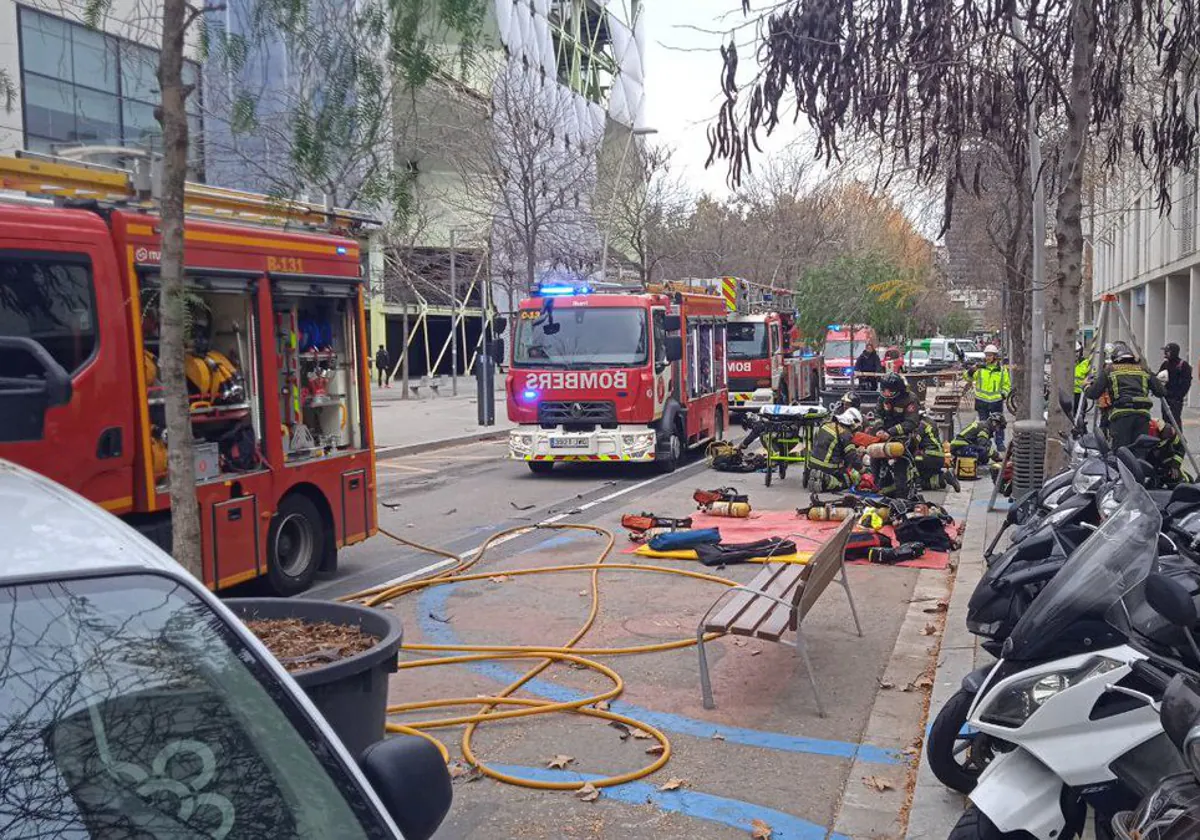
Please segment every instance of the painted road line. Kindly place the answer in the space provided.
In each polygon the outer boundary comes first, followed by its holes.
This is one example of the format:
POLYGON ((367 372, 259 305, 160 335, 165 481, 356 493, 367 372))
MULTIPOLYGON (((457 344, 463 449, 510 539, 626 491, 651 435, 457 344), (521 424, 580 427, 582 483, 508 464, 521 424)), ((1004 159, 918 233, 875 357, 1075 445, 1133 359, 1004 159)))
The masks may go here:
POLYGON ((436 472, 435 470, 424 468, 392 463, 386 460, 381 460, 377 462, 377 467, 389 469, 415 472, 419 473, 432 474, 436 472))
MULTIPOLYGON (((509 534, 490 543, 491 548, 504 544, 534 531, 539 527, 556 523, 570 516, 576 516, 600 504, 607 502, 668 477, 668 473, 633 484, 563 513, 552 516, 528 527, 530 531, 509 534)), ((452 565, 457 561, 447 558, 416 571, 407 573, 378 585, 385 587, 398 585, 452 565)), ((462 560, 469 560, 482 551, 483 543, 459 555, 462 560)), ((675 475, 705 462, 701 461, 676 471, 675 475)))
MULTIPOLYGON (((661 792, 655 785, 644 782, 631 782, 601 789, 601 798, 636 805, 653 804, 661 810, 724 825, 749 833, 754 829, 753 820, 760 820, 770 826, 772 840, 853 840, 847 836, 830 832, 825 827, 775 809, 729 798, 681 788, 671 792, 661 792)), ((510 765, 490 765, 499 772, 537 781, 595 781, 605 777, 572 771, 510 765)))
MULTIPOLYGON (((612 711, 641 720, 662 730, 709 740, 714 731, 721 732, 727 742, 787 752, 823 755, 864 761, 877 764, 900 764, 907 759, 900 752, 870 745, 790 735, 782 733, 727 726, 616 701, 611 704, 612 711)), ((420 596, 419 623, 425 640, 433 644, 454 645, 463 643, 450 625, 432 619, 431 615, 447 616, 449 594, 461 584, 447 584, 426 589, 420 596)), ((524 686, 526 690, 555 702, 570 702, 590 695, 542 680, 532 680, 524 686)), ((493 680, 507 684, 519 677, 521 673, 492 662, 478 662, 464 667, 493 680)))

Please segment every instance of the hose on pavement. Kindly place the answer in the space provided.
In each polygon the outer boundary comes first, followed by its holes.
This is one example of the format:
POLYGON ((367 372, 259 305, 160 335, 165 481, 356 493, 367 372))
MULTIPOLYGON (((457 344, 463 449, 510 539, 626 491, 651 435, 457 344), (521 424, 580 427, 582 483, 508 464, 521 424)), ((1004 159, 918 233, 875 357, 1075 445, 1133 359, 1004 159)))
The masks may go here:
MULTIPOLYGON (((697 644, 697 638, 616 648, 587 648, 578 646, 596 622, 600 609, 600 572, 609 569, 676 575, 728 586, 737 586, 735 581, 697 571, 627 563, 607 562, 617 540, 609 529, 583 524, 557 523, 521 526, 494 533, 469 558, 407 539, 380 527, 380 533, 405 546, 456 561, 454 566, 433 576, 392 585, 386 584, 342 597, 341 601, 359 601, 368 606, 377 606, 431 587, 494 578, 497 573, 468 573, 499 542, 536 530, 567 530, 588 532, 605 538, 605 545, 593 562, 502 571, 505 577, 590 571, 590 607, 584 623, 562 646, 524 645, 472 645, 402 644, 402 650, 439 654, 432 657, 401 662, 399 668, 405 670, 492 661, 542 660, 494 695, 438 699, 390 705, 388 715, 418 712, 434 709, 479 707, 477 712, 402 723, 387 722, 387 731, 419 736, 435 744, 448 764, 451 756, 444 743, 427 731, 465 725, 461 746, 464 759, 484 775, 509 784, 542 790, 577 790, 588 784, 596 788, 618 785, 644 777, 662 768, 671 757, 671 743, 660 730, 640 720, 608 710, 608 702, 620 696, 626 684, 616 670, 590 657, 640 654, 676 650, 697 644), (579 781, 549 782, 518 777, 489 767, 473 750, 473 737, 480 723, 531 717, 555 713, 571 713, 604 720, 646 733, 661 746, 655 761, 640 769, 587 782, 579 781), (562 702, 511 696, 555 663, 564 662, 602 674, 612 684, 602 692, 575 700, 562 702)), ((706 642, 722 634, 712 633, 704 636, 706 642)))

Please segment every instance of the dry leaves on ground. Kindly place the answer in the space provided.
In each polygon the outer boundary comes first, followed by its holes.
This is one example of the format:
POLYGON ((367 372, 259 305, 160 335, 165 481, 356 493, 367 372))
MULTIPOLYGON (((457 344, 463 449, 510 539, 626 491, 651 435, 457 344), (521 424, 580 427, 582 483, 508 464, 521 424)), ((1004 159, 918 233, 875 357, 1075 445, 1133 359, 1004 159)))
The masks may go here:
POLYGON ((634 738, 639 740, 652 739, 654 736, 650 734, 650 733, 640 729, 634 729, 632 732, 634 738))
POLYGON ((630 728, 625 724, 618 721, 614 721, 607 724, 618 731, 619 737, 622 741, 627 740, 631 734, 630 728))
POLYGON ((884 690, 888 690, 892 689, 896 686, 893 682, 885 680, 879 680, 878 683, 880 689, 884 690))
POLYGON ((610 704, 608 700, 603 700, 595 703, 595 708, 601 711, 608 711, 610 708, 610 704))
POLYGON ((664 753, 665 749, 664 745, 660 744, 656 744, 649 747, 645 750, 646 754, 655 755, 660 755, 664 753))
POLYGON ((752 831, 751 836, 753 840, 771 840, 773 833, 771 826, 762 820, 758 819, 751 820, 752 831))
POLYGON ((878 776, 870 776, 862 778, 865 785, 879 792, 884 792, 895 788, 888 780, 878 776))
POLYGON ((938 601, 934 607, 925 608, 922 612, 929 614, 934 614, 946 612, 948 609, 948 602, 944 601, 938 601))
POLYGON ((581 788, 576 791, 576 797, 581 800, 587 802, 595 801, 600 795, 600 791, 590 783, 585 783, 581 788))
POLYGON ((496 575, 490 577, 489 580, 496 583, 502 583, 508 580, 508 576, 504 575, 496 575))
POLYGON ((722 733, 718 732, 714 732, 711 737, 713 741, 714 740, 724 741, 725 737, 722 733))
POLYGON ((937 631, 937 627, 931 623, 927 623, 923 629, 922 632, 923 635, 928 636, 934 635, 937 631))
POLYGON ((567 766, 575 761, 574 757, 569 755, 559 754, 546 761, 546 766, 551 769, 565 769, 567 766))
POLYGON ((687 780, 685 779, 672 777, 665 783, 659 786, 658 790, 665 792, 678 790, 686 784, 687 780))

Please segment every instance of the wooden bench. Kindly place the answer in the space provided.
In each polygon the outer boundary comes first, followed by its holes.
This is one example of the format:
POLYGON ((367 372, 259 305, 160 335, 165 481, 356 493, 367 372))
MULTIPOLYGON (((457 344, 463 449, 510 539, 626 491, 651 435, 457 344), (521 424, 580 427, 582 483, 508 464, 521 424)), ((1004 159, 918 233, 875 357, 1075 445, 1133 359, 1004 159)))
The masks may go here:
POLYGON ((802 622, 826 587, 835 580, 845 591, 859 637, 863 635, 845 572, 844 552, 856 520, 848 518, 805 564, 788 563, 764 565, 762 570, 748 585, 730 587, 718 597, 701 619, 697 632, 701 686, 704 708, 715 709, 705 649, 705 634, 718 633, 751 637, 793 646, 799 656, 803 658, 820 716, 824 713, 802 630, 802 622), (783 637, 788 629, 797 633, 795 642, 786 641, 783 637), (714 611, 723 600, 725 605, 713 616, 714 611))

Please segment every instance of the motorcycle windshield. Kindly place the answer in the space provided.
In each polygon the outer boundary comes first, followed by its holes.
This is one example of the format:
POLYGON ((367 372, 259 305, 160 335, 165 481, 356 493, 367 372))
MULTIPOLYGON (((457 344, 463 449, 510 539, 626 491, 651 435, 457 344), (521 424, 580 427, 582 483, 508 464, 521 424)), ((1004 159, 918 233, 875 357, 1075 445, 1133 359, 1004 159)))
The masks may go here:
POLYGON ((1161 514, 1149 495, 1122 466, 1121 473, 1127 490, 1121 506, 1086 540, 1071 555, 1064 566, 1039 595, 1018 622, 1005 648, 1004 655, 1006 659, 1027 660, 1036 659, 1057 640, 1066 628, 1085 617, 1100 616, 1129 590, 1148 575, 1157 556, 1158 536, 1162 522, 1161 514))

